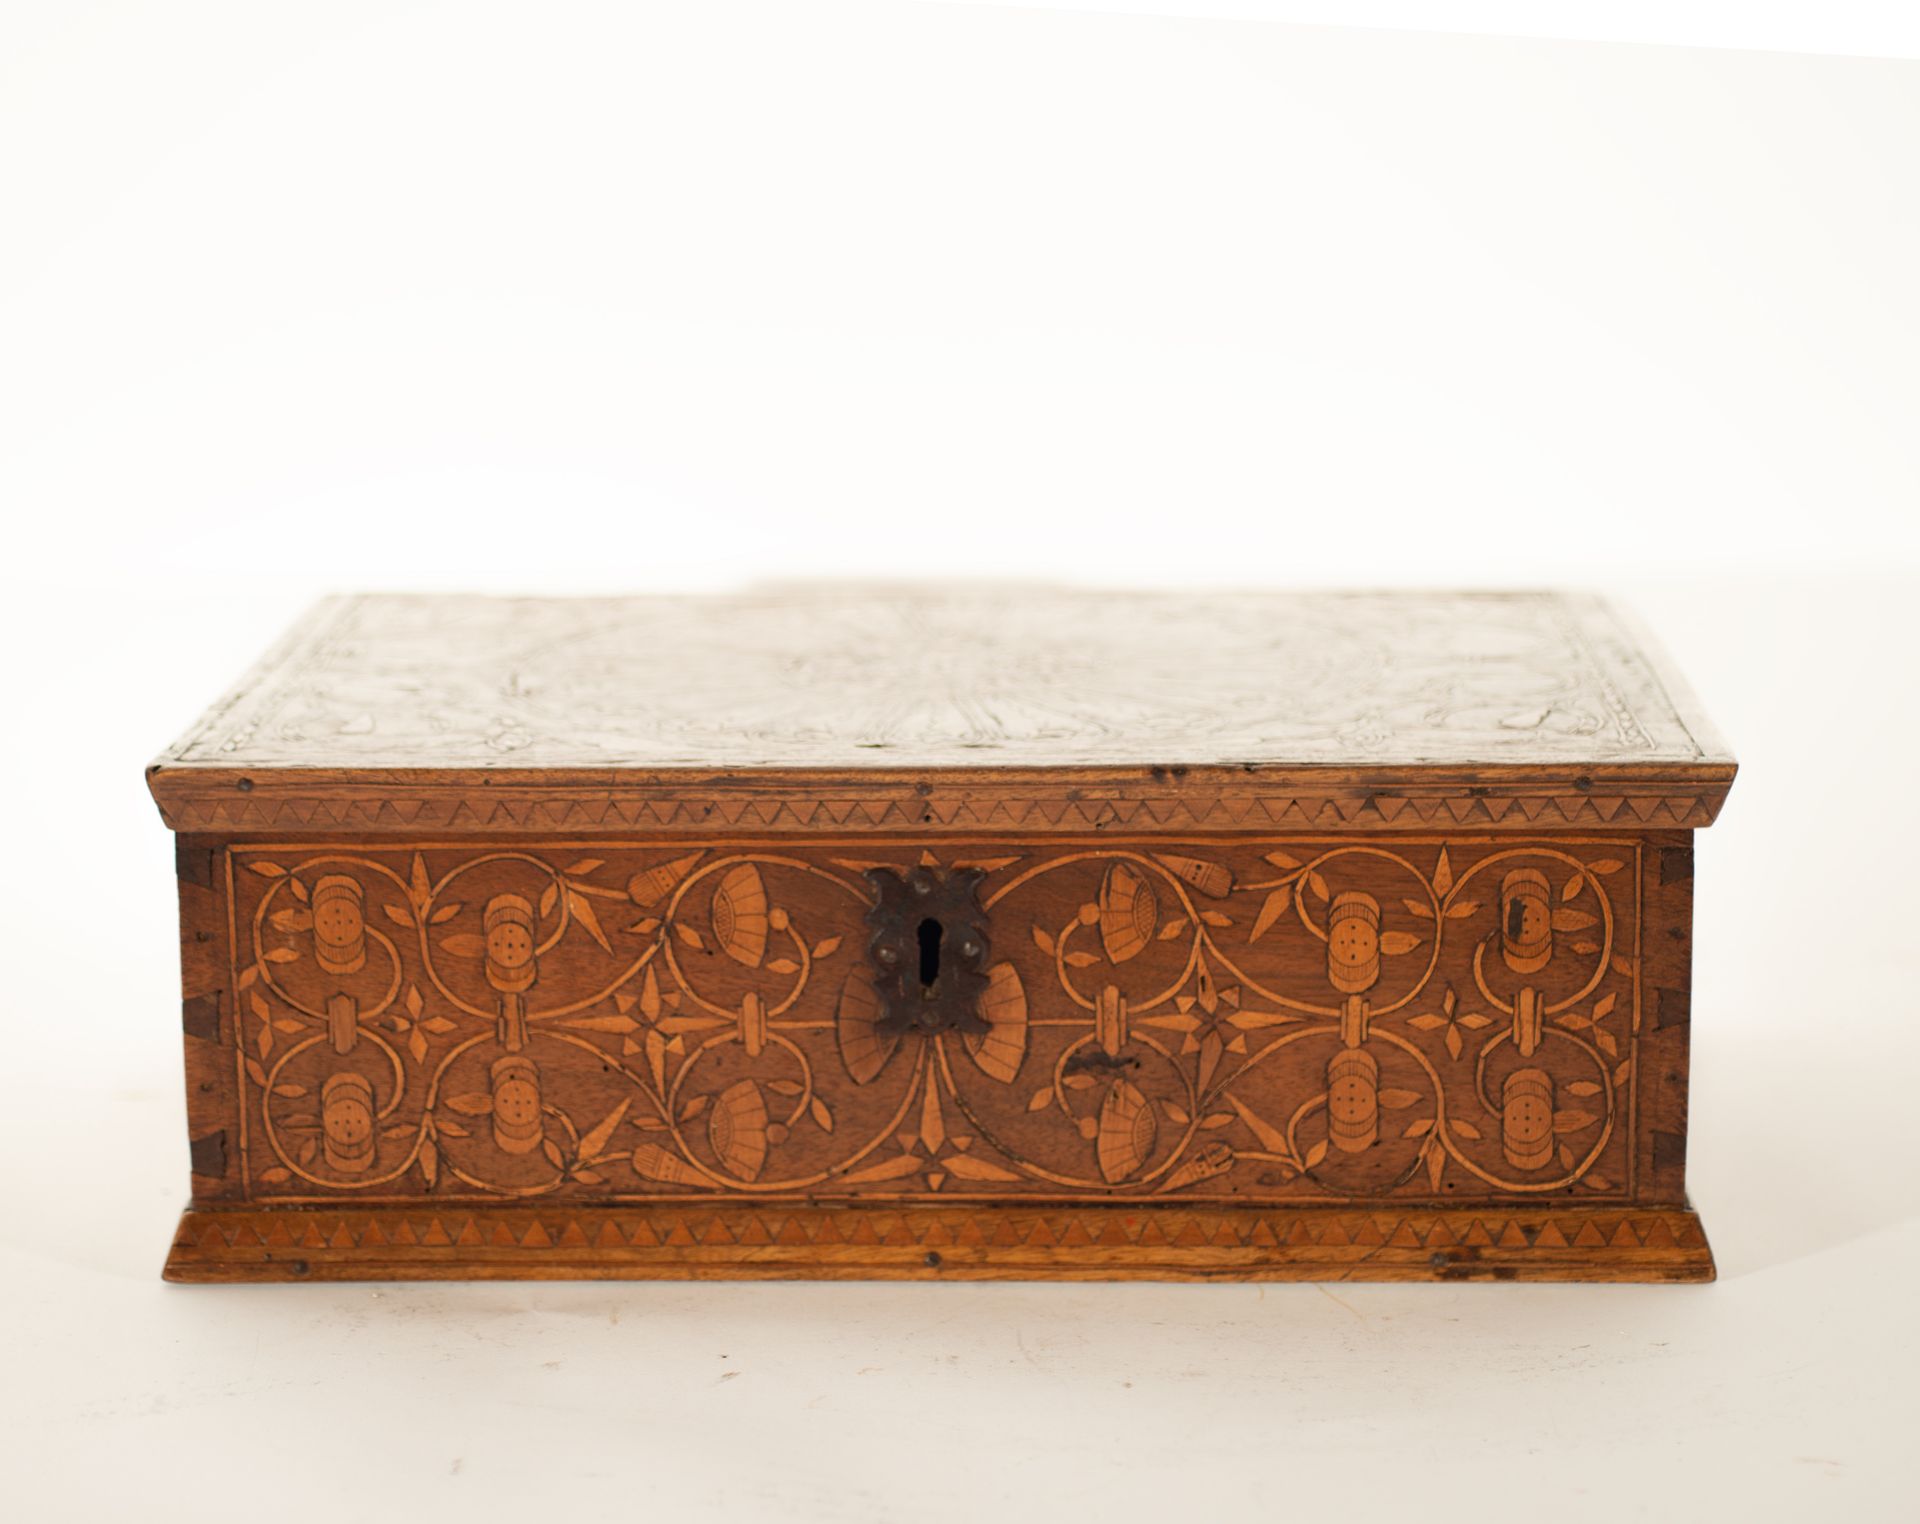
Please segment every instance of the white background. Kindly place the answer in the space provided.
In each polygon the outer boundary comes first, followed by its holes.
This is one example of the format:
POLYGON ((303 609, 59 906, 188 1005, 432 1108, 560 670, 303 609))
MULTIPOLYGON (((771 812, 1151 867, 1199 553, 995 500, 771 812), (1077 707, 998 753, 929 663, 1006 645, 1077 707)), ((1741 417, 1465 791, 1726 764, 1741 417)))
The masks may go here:
MULTIPOLYGON (((759 1518, 1911 1519, 1920 1261, 1913 654, 1920 631, 1920 70, 1912 35, 1903 6, 1432 6, 1445 37, 1390 30, 1408 7, 1355 4, 1362 30, 1006 6, 693 5, 0 6, 0 648, 6 652, 0 1062, 0 1476, 22 1519, 759 1518), (156 1278, 185 1183, 168 842, 138 770, 313 594, 339 588, 642 589, 851 574, 1027 577, 1109 584, 1574 583, 1621 593, 1665 637, 1745 762, 1722 823, 1700 842, 1692 1179, 1723 1273, 1713 1288, 638 1285, 179 1289, 156 1278), (1490 24, 1606 41, 1467 36, 1490 24)), ((1169 9, 1324 17, 1336 7, 1245 4, 1169 9)))

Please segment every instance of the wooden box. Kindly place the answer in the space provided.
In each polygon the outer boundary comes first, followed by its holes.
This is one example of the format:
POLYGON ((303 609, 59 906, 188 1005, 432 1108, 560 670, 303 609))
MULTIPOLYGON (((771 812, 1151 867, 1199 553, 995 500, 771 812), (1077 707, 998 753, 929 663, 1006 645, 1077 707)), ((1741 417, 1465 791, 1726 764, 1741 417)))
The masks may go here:
POLYGON ((1713 1261, 1685 1191, 1693 831, 1712 822, 1736 768, 1679 688, 1604 603, 1550 594, 1144 595, 908 589, 598 600, 372 596, 326 601, 148 772, 177 847, 192 1189, 166 1273, 190 1281, 360 1277, 1133 1277, 1706 1280, 1713 1261))

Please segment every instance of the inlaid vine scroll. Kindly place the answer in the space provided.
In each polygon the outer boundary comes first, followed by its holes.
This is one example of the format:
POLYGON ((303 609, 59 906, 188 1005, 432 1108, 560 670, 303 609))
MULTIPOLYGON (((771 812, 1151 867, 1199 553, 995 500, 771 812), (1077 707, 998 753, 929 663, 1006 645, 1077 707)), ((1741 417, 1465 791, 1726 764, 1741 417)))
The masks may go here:
POLYGON ((232 1189, 263 1202, 467 1198, 903 1200, 937 1197, 1082 1201, 1622 1200, 1632 1198, 1639 1033, 1641 844, 1626 836, 1517 840, 1513 836, 1003 844, 748 844, 242 845, 225 853, 239 1160, 232 1189), (879 869, 968 875, 986 927, 977 1020, 926 1031, 888 1019, 868 923, 879 869))

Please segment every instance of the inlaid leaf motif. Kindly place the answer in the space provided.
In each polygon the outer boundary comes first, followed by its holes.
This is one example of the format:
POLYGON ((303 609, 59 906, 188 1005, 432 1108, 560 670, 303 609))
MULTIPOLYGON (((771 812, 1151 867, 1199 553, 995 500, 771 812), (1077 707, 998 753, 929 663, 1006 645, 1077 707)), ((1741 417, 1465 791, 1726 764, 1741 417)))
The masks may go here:
POLYGON ((884 1180, 895 1179, 918 1172, 923 1166, 923 1162, 918 1156, 911 1154, 902 1154, 845 1174, 842 1178, 849 1183, 863 1183, 884 1180))
POLYGON ((598 918, 588 897, 575 891, 572 886, 568 886, 567 891, 569 912, 574 919, 604 951, 611 952, 609 940, 600 926, 598 918))
POLYGON ((582 1137, 579 1147, 579 1157, 584 1160, 596 1159, 605 1148, 631 1105, 629 1099, 624 1099, 592 1129, 582 1137))
POLYGON ((938 1154, 946 1140, 945 1122, 937 1085, 930 1078, 923 1091, 922 1112, 920 1131, 920 1140, 930 1157, 938 1154))
POLYGON ((1260 1117, 1230 1092, 1226 1097, 1228 1103, 1258 1140, 1262 1148, 1270 1152, 1285 1154, 1292 1153, 1283 1132, 1260 1117))
POLYGON ((1021 1178, 1017 1173, 969 1154, 955 1154, 942 1161, 944 1167, 956 1176, 966 1180, 993 1182, 1014 1182, 1021 1178))

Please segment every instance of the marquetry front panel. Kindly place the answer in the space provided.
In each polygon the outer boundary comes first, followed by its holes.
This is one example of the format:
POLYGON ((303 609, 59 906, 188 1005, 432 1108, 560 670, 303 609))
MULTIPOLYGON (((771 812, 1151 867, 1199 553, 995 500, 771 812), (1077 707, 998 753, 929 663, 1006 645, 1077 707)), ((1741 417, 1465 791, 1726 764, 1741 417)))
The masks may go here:
POLYGON ((1209 1203, 1213 1204, 1681 1202, 1689 840, 1683 833, 1560 835, 1528 839, 1510 833, 1210 840, 628 841, 181 842, 191 1116, 197 1201, 298 1204, 433 1200, 1209 1203), (929 938, 909 981, 972 957, 983 974, 975 1022, 926 1032, 889 1019, 873 926, 874 868, 978 874, 981 948, 929 938))

